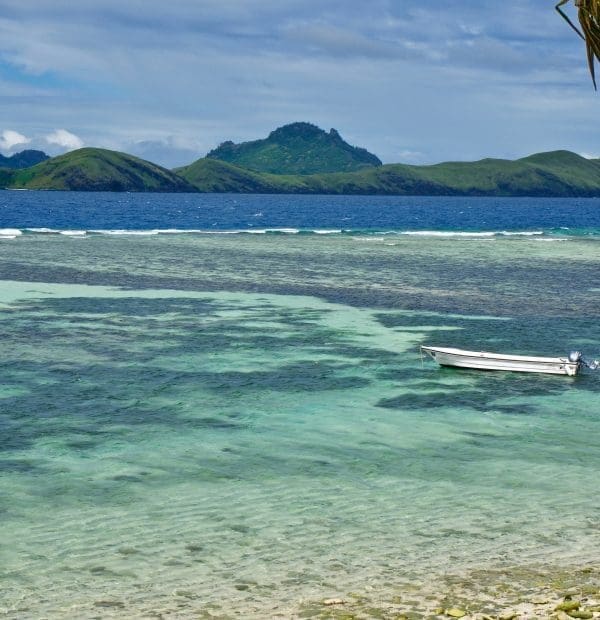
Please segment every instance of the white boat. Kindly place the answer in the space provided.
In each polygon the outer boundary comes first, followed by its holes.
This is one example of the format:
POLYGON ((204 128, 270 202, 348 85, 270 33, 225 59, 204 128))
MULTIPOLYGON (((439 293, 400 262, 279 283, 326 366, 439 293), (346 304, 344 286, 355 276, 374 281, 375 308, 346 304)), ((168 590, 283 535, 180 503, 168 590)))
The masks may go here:
POLYGON ((495 353, 471 351, 453 348, 421 346, 421 351, 429 355, 442 366, 448 366, 468 368, 483 370, 496 370, 553 374, 576 376, 582 366, 596 369, 598 362, 586 362, 578 351, 574 351, 563 357, 542 357, 499 354, 495 353))

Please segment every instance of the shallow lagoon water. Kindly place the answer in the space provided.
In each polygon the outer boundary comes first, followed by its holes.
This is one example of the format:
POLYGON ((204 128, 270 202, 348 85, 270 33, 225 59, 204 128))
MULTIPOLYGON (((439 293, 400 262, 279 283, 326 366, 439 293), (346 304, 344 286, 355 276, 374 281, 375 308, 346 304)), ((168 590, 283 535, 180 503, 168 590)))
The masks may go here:
POLYGON ((449 577, 517 568, 533 583, 572 567, 597 562, 600 542, 599 497, 600 375, 588 373, 572 378, 445 370, 419 358, 418 345, 425 342, 520 353, 559 354, 576 347, 592 355, 600 352, 596 319, 600 289, 598 241, 581 237, 551 244, 535 237, 459 237, 367 235, 224 235, 82 236, 27 234, 0 241, 0 321, 3 337, 0 425, 1 614, 9 618, 136 617, 319 617, 318 602, 329 597, 364 596, 374 608, 410 592, 414 601, 449 577))

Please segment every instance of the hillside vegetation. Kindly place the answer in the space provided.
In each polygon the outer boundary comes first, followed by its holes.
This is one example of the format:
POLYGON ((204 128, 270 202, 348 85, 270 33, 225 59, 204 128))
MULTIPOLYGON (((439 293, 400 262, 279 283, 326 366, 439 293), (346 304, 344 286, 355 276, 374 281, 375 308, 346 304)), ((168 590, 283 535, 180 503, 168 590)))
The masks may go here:
POLYGON ((176 173, 199 191, 222 193, 226 192, 245 193, 272 193, 277 191, 277 186, 268 182, 265 175, 241 168, 225 162, 214 159, 202 158, 188 166, 175 169, 176 173))
POLYGON ((9 181, 8 187, 15 188, 58 190, 101 191, 135 191, 174 192, 197 191, 175 173, 150 162, 126 154, 104 149, 90 148, 82 148, 48 160, 35 166, 26 169, 15 171, 9 181))
POLYGON ((207 154, 207 158, 221 160, 254 171, 275 174, 306 174, 340 172, 350 172, 380 166, 382 161, 365 149, 351 146, 343 140, 335 128, 327 132, 309 123, 300 122, 286 125, 275 130, 265 139, 235 144, 229 140, 207 154))
POLYGON ((187 167, 181 168, 177 172, 200 191, 273 193, 411 195, 519 196, 600 196, 600 161, 587 159, 566 150, 538 154, 514 161, 497 159, 486 159, 475 162, 450 162, 427 166, 417 166, 402 164, 391 164, 350 173, 338 173, 303 175, 277 175, 256 173, 228 164, 202 159, 187 167))

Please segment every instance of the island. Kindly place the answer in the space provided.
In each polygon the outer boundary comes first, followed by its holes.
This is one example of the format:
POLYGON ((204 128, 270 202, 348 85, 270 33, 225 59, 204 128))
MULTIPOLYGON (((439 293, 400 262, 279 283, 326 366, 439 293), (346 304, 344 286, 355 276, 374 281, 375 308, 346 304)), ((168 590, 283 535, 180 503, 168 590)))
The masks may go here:
POLYGON ((128 154, 97 148, 83 148, 25 167, 8 167, 0 162, 0 187, 7 189, 28 189, 94 191, 257 193, 305 194, 473 196, 600 197, 600 160, 586 158, 566 150, 539 153, 515 160, 488 158, 472 162, 446 162, 432 165, 384 164, 366 149, 349 145, 334 128, 327 132, 309 123, 293 123, 274 130, 267 138, 238 144, 228 140, 189 165, 171 170, 128 154))

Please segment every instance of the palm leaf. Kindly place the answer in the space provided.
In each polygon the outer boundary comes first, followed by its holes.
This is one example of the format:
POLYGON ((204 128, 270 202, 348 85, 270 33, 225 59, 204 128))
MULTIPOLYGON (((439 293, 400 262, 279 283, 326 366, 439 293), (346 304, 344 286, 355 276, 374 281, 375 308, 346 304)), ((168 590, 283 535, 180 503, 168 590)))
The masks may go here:
POLYGON ((563 11, 561 7, 566 4, 569 0, 562 0, 557 4, 556 9, 567 22, 578 34, 585 41, 588 66, 595 90, 597 87, 595 73, 595 62, 600 60, 600 0, 574 0, 575 7, 578 7, 578 17, 581 31, 577 28, 569 18, 563 11))

